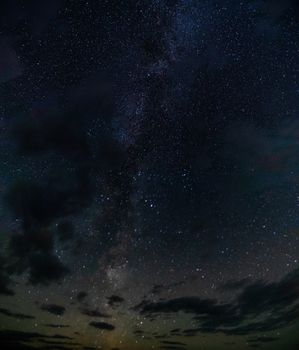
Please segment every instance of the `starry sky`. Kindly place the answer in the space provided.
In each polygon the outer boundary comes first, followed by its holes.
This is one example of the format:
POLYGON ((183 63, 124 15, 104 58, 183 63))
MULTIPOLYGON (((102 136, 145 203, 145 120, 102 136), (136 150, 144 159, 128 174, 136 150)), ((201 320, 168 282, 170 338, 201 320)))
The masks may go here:
POLYGON ((0 5, 0 343, 3 349, 26 350, 42 349, 165 350, 241 350, 255 348, 297 350, 299 345, 299 3, 295 0, 2 0, 0 5))

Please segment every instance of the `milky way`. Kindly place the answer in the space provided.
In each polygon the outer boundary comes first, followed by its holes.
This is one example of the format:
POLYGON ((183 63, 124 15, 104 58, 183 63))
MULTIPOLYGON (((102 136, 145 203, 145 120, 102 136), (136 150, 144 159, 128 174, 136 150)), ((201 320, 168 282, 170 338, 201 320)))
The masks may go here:
POLYGON ((0 208, 1 212, 0 289, 0 345, 5 349, 89 349, 128 350, 139 349, 206 350, 255 348, 297 350, 299 346, 299 12, 296 0, 258 0, 254 1, 214 0, 69 1, 8 0, 0 2, 0 208))

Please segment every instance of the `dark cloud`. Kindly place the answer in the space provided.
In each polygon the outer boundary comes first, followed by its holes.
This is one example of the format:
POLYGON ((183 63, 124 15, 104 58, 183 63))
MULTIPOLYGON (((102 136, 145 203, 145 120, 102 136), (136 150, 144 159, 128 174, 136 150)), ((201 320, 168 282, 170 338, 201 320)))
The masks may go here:
POLYGON ((199 331, 200 333, 200 329, 198 328, 193 328, 189 329, 186 329, 181 332, 185 335, 184 336, 192 337, 195 336, 199 331))
POLYGON ((67 350, 68 348, 62 345, 57 345, 51 344, 53 345, 47 345, 40 347, 41 349, 48 350, 67 350))
POLYGON ((48 344, 48 345, 57 346, 78 346, 82 345, 80 343, 70 342, 60 341, 56 341, 44 339, 38 339, 39 343, 48 344))
POLYGON ((264 343, 273 342, 279 340, 279 338, 278 337, 264 336, 260 336, 262 337, 257 337, 252 339, 248 339, 247 342, 252 343, 252 342, 255 343, 264 343))
POLYGON ((59 305, 51 304, 44 304, 39 307, 43 310, 56 315, 63 315, 66 310, 65 307, 59 305))
POLYGON ((69 325, 57 324, 46 324, 43 326, 51 328, 67 328, 71 327, 69 325))
POLYGON ((4 315, 18 319, 24 320, 25 319, 35 319, 35 317, 33 316, 20 313, 13 312, 9 310, 4 308, 0 308, 0 313, 4 315))
POLYGON ((168 334, 164 333, 166 334, 161 334, 155 335, 153 336, 157 339, 164 339, 169 338, 168 334))
POLYGON ((49 225, 52 221, 73 213, 84 207, 88 199, 88 187, 85 176, 79 169, 72 178, 67 178, 66 173, 63 177, 51 179, 48 184, 39 184, 22 181, 15 183, 10 189, 6 197, 7 203, 17 218, 21 220, 24 229, 27 234, 29 230, 40 229, 49 225))
POLYGON ((12 341, 10 342, 5 342, 1 344, 4 346, 6 346, 6 349, 15 350, 32 350, 36 349, 36 347, 28 345, 26 345, 22 343, 12 341))
POLYGON ((246 287, 238 297, 237 302, 240 307, 242 313, 248 315, 258 315, 264 312, 268 312, 270 310, 276 310, 281 311, 290 306, 298 300, 298 294, 297 292, 299 280, 299 270, 295 270, 290 273, 280 281, 271 283, 259 282, 254 283, 246 287))
POLYGON ((12 283, 10 278, 7 273, 3 268, 4 263, 5 264, 4 260, 0 255, 0 262, 1 266, 0 271, 0 295, 12 296, 16 293, 10 288, 11 283, 12 283))
POLYGON ((71 340, 74 339, 68 336, 57 334, 56 334, 52 336, 49 336, 49 338, 60 339, 67 339, 71 340))
POLYGON ((14 295, 16 293, 10 288, 9 287, 10 281, 8 277, 3 275, 0 272, 0 294, 10 296, 14 295))
POLYGON ((90 322, 89 325, 95 328, 103 330, 113 331, 115 328, 115 326, 111 324, 104 322, 90 322))
POLYGON ((183 298, 172 299, 172 300, 146 304, 141 310, 141 314, 147 315, 149 314, 168 313, 172 313, 181 311, 186 313, 199 314, 211 314, 220 315, 228 311, 231 306, 227 304, 221 305, 217 304, 216 300, 201 299, 197 297, 181 297, 183 298))
MULTIPOLYGON (((54 254, 54 248, 58 240, 63 243, 74 238, 74 226, 72 220, 76 215, 80 215, 91 203, 96 191, 92 175, 96 175, 100 183, 108 182, 107 188, 115 193, 115 198, 109 193, 111 201, 103 211, 103 219, 107 224, 113 216, 113 222, 118 222, 114 218, 114 208, 110 211, 110 203, 118 203, 115 207, 120 214, 118 206, 120 202, 124 204, 122 210, 126 211, 127 205, 118 197, 123 195, 128 179, 127 175, 119 175, 119 171, 125 158, 123 151, 118 142, 114 140, 112 133, 108 98, 102 98, 98 82, 91 84, 87 83, 86 89, 74 89, 70 97, 69 106, 62 109, 59 113, 54 110, 40 110, 19 119, 13 123, 12 132, 16 141, 21 155, 31 160, 59 157, 55 168, 48 168, 39 180, 30 181, 26 180, 16 181, 11 185, 6 195, 6 202, 11 211, 20 224, 21 232, 12 236, 10 243, 10 251, 13 262, 10 267, 11 273, 22 273, 29 270, 29 281, 34 284, 46 284, 60 280, 71 271, 54 254), (95 132, 98 137, 91 137, 90 128, 96 121, 98 126, 95 132), (41 261, 41 254, 45 255, 41 261)), ((100 220, 101 232, 109 227, 100 220)))
POLYGON ((107 296, 108 301, 108 305, 110 305, 112 307, 117 306, 125 301, 125 299, 123 297, 115 295, 113 295, 108 297, 107 296))
MULTIPOLYGON (((76 199, 81 196, 80 191, 86 191, 73 186, 69 180, 69 186, 62 183, 57 187, 56 185, 43 186, 21 182, 14 185, 9 192, 7 196, 7 202, 21 221, 23 230, 21 234, 12 236, 10 243, 10 249, 12 257, 19 259, 11 266, 12 272, 21 273, 29 269, 29 278, 32 283, 36 284, 41 283, 45 284, 63 278, 70 270, 53 254, 54 240, 53 234, 49 227, 52 221, 73 211, 75 206, 82 204, 81 200, 76 204, 76 199)), ((81 198, 85 197, 84 193, 81 198)))
POLYGON ((169 345, 186 346, 186 344, 181 342, 173 341, 162 341, 159 343, 169 345))
POLYGON ((40 115, 39 118, 30 117, 25 120, 20 120, 18 124, 15 125, 13 132, 19 144, 19 147, 22 152, 30 154, 47 152, 50 151, 57 151, 71 156, 77 154, 81 155, 88 154, 89 150, 85 131, 85 122, 76 110, 73 114, 55 115, 40 115))
POLYGON ((84 316, 85 315, 92 317, 111 318, 111 316, 100 311, 96 309, 97 310, 93 310, 85 308, 86 309, 82 309, 81 312, 84 316))
POLYGON ((32 284, 47 284, 53 281, 60 280, 67 275, 71 271, 63 264, 62 264, 58 257, 52 254, 33 254, 29 259, 30 266, 29 270, 30 274, 30 278, 29 279, 32 284))
POLYGON ((163 285, 154 285, 150 292, 150 293, 155 294, 159 294, 161 293, 163 289, 163 285))
POLYGON ((27 349, 35 349, 35 347, 31 347, 31 346, 23 344, 25 341, 25 343, 37 340, 44 339, 59 339, 72 340, 72 338, 67 336, 61 335, 46 335, 36 332, 27 332, 12 330, 1 330, 0 333, 0 342, 2 347, 6 349, 11 349, 15 350, 20 349, 26 350, 27 349))
POLYGON ((298 295, 299 275, 299 270, 294 270, 278 282, 267 283, 263 282, 256 282, 246 286, 232 302, 223 304, 219 303, 217 300, 203 299, 196 297, 185 297, 152 303, 145 301, 137 306, 141 314, 151 318, 159 315, 183 312, 193 315, 193 319, 197 321, 201 325, 197 328, 184 330, 183 333, 189 336, 193 336, 200 332, 205 333, 211 333, 222 332, 228 335, 244 335, 254 333, 271 331, 285 327, 293 323, 299 319, 299 299, 298 295))
POLYGON ((76 297, 76 298, 80 303, 82 302, 87 298, 88 294, 87 292, 83 291, 82 291, 78 293, 76 297))

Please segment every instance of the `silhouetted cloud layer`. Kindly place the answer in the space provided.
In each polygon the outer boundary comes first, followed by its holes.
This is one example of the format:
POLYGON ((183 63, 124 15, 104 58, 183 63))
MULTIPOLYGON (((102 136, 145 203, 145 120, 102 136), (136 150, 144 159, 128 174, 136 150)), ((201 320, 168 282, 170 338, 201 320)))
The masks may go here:
MULTIPOLYGON (((173 330, 173 333, 191 336, 200 333, 215 333, 220 332, 230 335, 244 335, 254 333, 271 331, 283 328, 293 323, 299 319, 299 270, 295 270, 282 279, 278 282, 269 283, 258 281, 248 285, 240 292, 232 302, 225 303, 221 303, 217 300, 207 299, 203 299, 196 297, 184 297, 156 302, 143 301, 134 309, 139 310, 140 314, 149 317, 154 318, 158 315, 173 314, 182 312, 193 315, 193 319, 198 322, 198 327, 184 330, 173 330)), ((243 283, 234 283, 233 288, 240 287, 243 283)))
POLYGON ((103 330, 113 331, 115 328, 115 326, 111 324, 104 322, 95 322, 93 321, 89 323, 89 325, 95 328, 103 330))
POLYGON ((51 304, 43 304, 42 306, 41 304, 41 309, 50 313, 57 315, 63 315, 66 310, 65 307, 59 305, 51 304))

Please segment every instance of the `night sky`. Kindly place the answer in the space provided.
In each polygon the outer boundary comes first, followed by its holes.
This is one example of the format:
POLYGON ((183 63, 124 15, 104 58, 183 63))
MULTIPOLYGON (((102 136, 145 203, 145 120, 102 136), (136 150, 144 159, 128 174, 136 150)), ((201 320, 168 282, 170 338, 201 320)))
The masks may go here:
POLYGON ((295 0, 44 0, 1 0, 0 5, 0 341, 1 349, 28 350, 36 349, 171 350, 279 349, 299 350, 299 3, 295 0))

